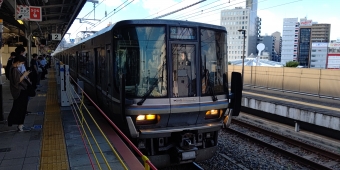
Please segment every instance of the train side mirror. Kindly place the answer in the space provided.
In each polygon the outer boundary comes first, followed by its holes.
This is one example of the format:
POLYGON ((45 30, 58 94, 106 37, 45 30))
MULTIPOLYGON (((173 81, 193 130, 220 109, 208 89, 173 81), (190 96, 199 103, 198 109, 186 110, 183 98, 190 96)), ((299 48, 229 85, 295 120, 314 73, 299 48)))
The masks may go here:
POLYGON ((241 110, 242 93, 243 87, 242 78, 241 73, 237 72, 232 72, 231 79, 231 88, 230 101, 229 107, 232 111, 232 116, 238 116, 241 110))

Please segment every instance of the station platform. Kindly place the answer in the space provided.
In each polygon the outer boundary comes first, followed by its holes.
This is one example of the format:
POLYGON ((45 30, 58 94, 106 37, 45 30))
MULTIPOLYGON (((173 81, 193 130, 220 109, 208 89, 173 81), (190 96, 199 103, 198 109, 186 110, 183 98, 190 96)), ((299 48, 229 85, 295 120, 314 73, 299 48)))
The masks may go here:
MULTIPOLYGON (((81 107, 80 112, 76 113, 69 107, 60 107, 58 102, 57 85, 55 77, 55 73, 53 69, 49 69, 47 76, 46 74, 47 79, 41 81, 42 86, 37 89, 37 95, 29 100, 28 109, 29 113, 26 116, 24 126, 31 129, 23 132, 17 132, 17 126, 8 127, 5 121, 0 124, 0 170, 49 170, 53 169, 58 170, 74 170, 79 169, 83 170, 94 169, 145 169, 141 163, 107 122, 98 112, 93 106, 86 106, 86 108, 93 116, 85 116, 82 112, 85 107, 81 107), (91 117, 95 118, 95 122, 88 121, 91 117), (79 119, 79 114, 84 116, 79 119)), ((3 95, 4 117, 6 119, 11 109, 13 100, 9 88, 9 81, 5 80, 5 76, 1 75, 3 86, 3 95)), ((79 107, 79 105, 73 105, 70 107, 79 107)))
POLYGON ((250 88, 248 87, 243 90, 242 103, 243 107, 252 109, 264 112, 270 114, 276 115, 295 120, 298 122, 302 122, 311 124, 334 130, 340 131, 340 99, 336 99, 322 98, 314 96, 292 93, 278 91, 258 88, 250 88))

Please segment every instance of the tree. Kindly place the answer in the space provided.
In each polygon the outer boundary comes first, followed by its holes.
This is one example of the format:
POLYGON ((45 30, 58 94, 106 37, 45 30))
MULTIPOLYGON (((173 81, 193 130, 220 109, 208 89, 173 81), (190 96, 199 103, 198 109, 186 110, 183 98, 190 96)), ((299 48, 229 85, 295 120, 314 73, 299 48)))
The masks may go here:
POLYGON ((231 65, 231 62, 228 62, 228 65, 231 65))
POLYGON ((288 63, 287 61, 285 67, 297 67, 299 64, 299 62, 295 61, 289 61, 288 63))

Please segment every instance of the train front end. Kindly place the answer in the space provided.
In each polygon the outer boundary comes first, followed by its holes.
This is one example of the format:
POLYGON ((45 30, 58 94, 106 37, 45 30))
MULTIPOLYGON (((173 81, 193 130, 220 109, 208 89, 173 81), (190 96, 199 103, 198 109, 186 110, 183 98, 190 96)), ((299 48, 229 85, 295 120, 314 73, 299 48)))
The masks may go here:
POLYGON ((158 167, 206 160, 213 156, 217 149, 218 133, 222 126, 223 119, 228 107, 227 66, 227 34, 223 27, 187 22, 176 21, 165 24, 147 25, 140 24, 124 26, 115 29, 116 38, 115 43, 116 49, 117 77, 124 75, 125 79, 123 90, 125 98, 124 112, 128 133, 140 150, 158 167))

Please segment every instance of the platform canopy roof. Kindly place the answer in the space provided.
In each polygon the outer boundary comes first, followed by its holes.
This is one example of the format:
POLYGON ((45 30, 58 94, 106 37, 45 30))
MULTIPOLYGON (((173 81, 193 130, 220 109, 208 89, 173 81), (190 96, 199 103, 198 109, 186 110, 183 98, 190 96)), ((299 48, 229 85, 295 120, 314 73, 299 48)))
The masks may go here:
MULTIPOLYGON (((4 0, 0 8, 0 19, 3 19, 4 26, 4 30, 3 37, 5 43, 10 39, 21 37, 25 37, 25 32, 29 26, 28 22, 24 22, 24 24, 20 24, 15 18, 16 5, 21 5, 36 6, 41 7, 42 13, 42 21, 30 21, 31 29, 32 36, 33 36, 40 40, 47 39, 49 34, 54 33, 58 33, 63 37, 71 26, 73 22, 86 2, 88 0, 4 0)), ((60 42, 61 41, 48 41, 47 45, 52 49, 55 49, 60 42)))

